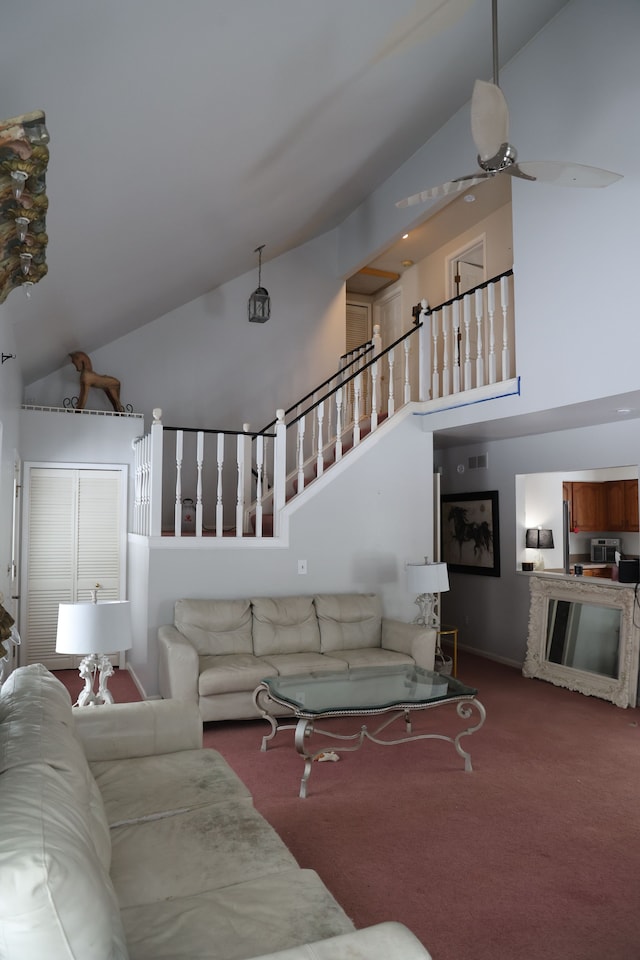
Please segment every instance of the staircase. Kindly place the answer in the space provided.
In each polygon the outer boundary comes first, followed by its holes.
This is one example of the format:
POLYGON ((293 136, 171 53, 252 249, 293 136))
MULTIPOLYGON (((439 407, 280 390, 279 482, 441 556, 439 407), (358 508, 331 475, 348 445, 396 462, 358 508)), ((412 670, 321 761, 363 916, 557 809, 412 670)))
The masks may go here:
POLYGON ((405 334, 383 350, 379 327, 375 327, 373 339, 340 358, 337 371, 259 431, 250 431, 248 423, 239 431, 163 426, 160 409, 155 410, 151 430, 135 444, 135 501, 132 533, 148 536, 253 539, 277 537, 283 509, 410 402, 468 403, 477 389, 513 378, 512 270, 432 310, 424 300, 419 317, 405 334), (494 323, 501 331, 501 343, 497 350, 494 323))

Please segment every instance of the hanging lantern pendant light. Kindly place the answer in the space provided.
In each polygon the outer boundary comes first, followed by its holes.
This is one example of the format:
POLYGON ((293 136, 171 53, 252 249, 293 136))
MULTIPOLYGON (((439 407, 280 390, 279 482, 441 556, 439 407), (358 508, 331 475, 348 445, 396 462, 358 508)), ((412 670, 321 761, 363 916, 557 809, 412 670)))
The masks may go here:
POLYGON ((254 252, 258 253, 259 257, 259 264, 258 287, 251 295, 248 302, 248 318, 250 322, 265 323, 270 317, 270 298, 267 290, 261 286, 261 269, 262 251, 265 245, 263 244, 256 248, 254 252))

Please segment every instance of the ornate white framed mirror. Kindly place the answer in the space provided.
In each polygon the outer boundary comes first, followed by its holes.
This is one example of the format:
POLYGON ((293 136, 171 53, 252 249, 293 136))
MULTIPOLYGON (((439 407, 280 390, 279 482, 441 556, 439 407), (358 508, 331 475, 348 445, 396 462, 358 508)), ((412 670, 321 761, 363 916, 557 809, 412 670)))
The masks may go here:
MULTIPOLYGON (((610 701, 619 707, 636 706, 637 699, 640 628, 634 621, 636 586, 610 585, 589 579, 533 575, 530 579, 530 607, 527 652, 523 668, 523 676, 546 680, 556 685, 610 701)), ((636 620, 640 623, 640 610, 636 620)))

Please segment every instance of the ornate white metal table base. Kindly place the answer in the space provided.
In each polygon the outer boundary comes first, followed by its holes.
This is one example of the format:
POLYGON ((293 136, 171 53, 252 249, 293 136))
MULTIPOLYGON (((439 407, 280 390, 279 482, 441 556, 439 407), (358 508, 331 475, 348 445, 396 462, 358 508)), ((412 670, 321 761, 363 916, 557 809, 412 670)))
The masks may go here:
POLYGON ((109 658, 104 655, 92 654, 85 657, 81 662, 79 668, 80 677, 84 680, 85 685, 78 697, 75 706, 91 706, 114 702, 113 697, 107 687, 108 677, 113 675, 114 669, 109 658), (98 692, 94 692, 95 678, 97 672, 99 676, 98 692))
POLYGON ((359 749, 367 739, 381 745, 395 745, 412 741, 435 739, 453 743, 457 752, 464 760, 464 772, 472 772, 471 756, 461 745, 462 738, 471 735, 482 727, 486 718, 486 710, 481 702, 471 695, 439 700, 428 703, 403 707, 394 707, 388 710, 380 709, 359 709, 329 712, 313 718, 300 716, 295 723, 278 724, 277 719, 267 708, 269 704, 278 703, 269 695, 267 687, 259 686, 254 693, 254 700, 264 719, 270 723, 271 731, 262 738, 261 750, 266 751, 268 742, 273 739, 278 731, 295 728, 294 741, 297 752, 306 760, 301 782, 299 796, 304 799, 307 795, 307 785, 314 760, 325 752, 326 747, 310 753, 306 748, 306 742, 314 732, 333 741, 355 741, 354 745, 331 747, 336 753, 351 752, 359 749), (478 722, 465 728, 453 737, 436 733, 412 734, 410 710, 427 710, 455 702, 457 715, 467 721, 476 709, 478 714, 478 722), (371 732, 365 723, 355 734, 344 735, 318 728, 314 724, 314 720, 338 716, 360 716, 379 715, 383 713, 388 714, 382 723, 371 732), (378 735, 398 719, 405 719, 406 735, 396 739, 380 739, 378 735))

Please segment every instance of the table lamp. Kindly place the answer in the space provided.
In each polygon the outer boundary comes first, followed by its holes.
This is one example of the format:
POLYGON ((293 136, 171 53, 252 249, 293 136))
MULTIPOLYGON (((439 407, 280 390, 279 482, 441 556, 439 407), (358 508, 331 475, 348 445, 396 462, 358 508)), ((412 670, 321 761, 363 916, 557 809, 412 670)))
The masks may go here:
POLYGON ((407 578, 409 592, 417 594, 415 602, 418 606, 420 612, 413 622, 426 626, 438 627, 440 622, 439 611, 437 611, 437 594, 448 591, 449 587, 447 564, 443 562, 429 563, 425 556, 425 562, 420 564, 412 563, 407 563, 407 578))
POLYGON ((84 655, 79 667, 80 676, 86 684, 78 698, 76 706, 98 705, 113 702, 113 696, 107 688, 107 678, 113 674, 113 667, 107 654, 132 648, 132 638, 130 608, 130 601, 97 601, 97 590, 92 590, 92 602, 59 603, 56 643, 56 652, 74 655, 84 655), (93 692, 96 672, 99 676, 98 692, 93 692))
MULTIPOLYGON (((525 547, 531 549, 538 550, 538 554, 536 562, 539 569, 545 568, 542 556, 540 549, 554 549, 553 531, 550 529, 539 528, 528 528, 526 532, 525 547)), ((529 564, 523 563, 523 569, 533 569, 529 564)))

